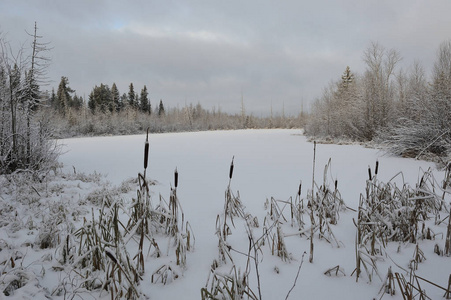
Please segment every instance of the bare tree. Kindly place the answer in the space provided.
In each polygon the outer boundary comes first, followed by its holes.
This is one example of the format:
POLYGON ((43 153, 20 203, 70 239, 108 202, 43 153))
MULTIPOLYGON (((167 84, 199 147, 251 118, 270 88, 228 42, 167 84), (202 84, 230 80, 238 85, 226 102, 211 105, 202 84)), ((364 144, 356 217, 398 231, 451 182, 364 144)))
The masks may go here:
POLYGON ((451 57, 451 40, 441 44, 437 54, 437 59, 434 65, 432 83, 430 109, 434 119, 438 122, 438 126, 443 130, 447 131, 451 131, 451 57))
POLYGON ((387 50, 378 43, 372 43, 370 47, 364 52, 364 60, 367 66, 367 69, 364 76, 364 87, 366 107, 367 133, 367 138, 372 139, 377 130, 388 125, 388 123, 392 116, 393 102, 393 96, 394 90, 392 80, 396 66, 401 59, 400 55, 395 49, 387 50))

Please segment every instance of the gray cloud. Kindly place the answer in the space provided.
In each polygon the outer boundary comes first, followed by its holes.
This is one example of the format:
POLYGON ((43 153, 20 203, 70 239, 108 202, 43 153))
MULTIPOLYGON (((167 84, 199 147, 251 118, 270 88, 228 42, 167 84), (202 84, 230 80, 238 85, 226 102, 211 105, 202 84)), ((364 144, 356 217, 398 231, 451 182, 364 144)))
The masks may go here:
POLYGON ((23 30, 31 31, 36 20, 41 33, 54 47, 51 53, 54 60, 48 72, 56 88, 61 76, 66 76, 78 94, 87 96, 94 85, 116 83, 121 93, 127 92, 129 83, 133 82, 137 93, 146 84, 154 104, 161 99, 169 106, 182 106, 187 102, 199 102, 207 108, 216 107, 232 112, 239 112, 242 92, 247 111, 257 115, 268 113, 272 104, 274 111, 299 112, 303 100, 305 108, 331 80, 337 80, 348 64, 354 72, 363 73, 365 68, 362 58, 363 52, 373 40, 386 47, 398 49, 403 56, 402 67, 406 68, 416 59, 422 62, 427 70, 431 69, 439 43, 451 38, 450 1, 351 1, 194 1, 98 1, 2 0, 0 7, 0 31, 6 33, 9 40, 19 43, 28 38, 23 30))

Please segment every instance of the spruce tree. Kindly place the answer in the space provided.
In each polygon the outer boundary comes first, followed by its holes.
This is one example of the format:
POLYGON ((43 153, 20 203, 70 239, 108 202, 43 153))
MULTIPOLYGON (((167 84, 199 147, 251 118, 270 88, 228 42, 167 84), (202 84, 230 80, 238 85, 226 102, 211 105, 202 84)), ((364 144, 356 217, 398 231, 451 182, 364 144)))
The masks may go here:
POLYGON ((80 96, 78 96, 75 94, 72 100, 71 107, 75 109, 76 110, 80 110, 82 108, 83 104, 83 98, 80 96))
POLYGON ((89 95, 88 98, 88 107, 91 111, 93 114, 96 111, 97 105, 95 93, 94 89, 89 95))
POLYGON ((99 86, 95 86, 89 96, 89 100, 88 105, 92 112, 95 112, 97 109, 104 113, 108 111, 112 112, 113 111, 113 107, 112 102, 113 102, 110 89, 109 89, 108 85, 102 84, 99 86))
POLYGON ((113 83, 111 90, 112 106, 110 110, 112 111, 116 111, 117 112, 121 110, 120 95, 117 87, 115 83, 113 83))
POLYGON ((70 94, 74 92, 69 86, 69 81, 67 77, 63 76, 61 78, 60 84, 59 84, 56 96, 56 104, 55 109, 61 113, 63 115, 65 115, 72 101, 72 98, 70 94))
POLYGON ((342 78, 342 86, 343 88, 347 88, 354 80, 354 76, 351 71, 349 66, 347 66, 346 69, 341 78, 342 78))
POLYGON ((150 106, 148 97, 148 93, 146 85, 145 84, 142 90, 141 89, 140 100, 140 109, 141 111, 146 113, 150 113, 150 106))
POLYGON ((128 102, 129 106, 133 108, 135 107, 135 103, 136 99, 135 98, 135 94, 134 90, 133 83, 130 83, 129 87, 128 98, 128 102))
POLYGON ((128 97, 126 93, 123 93, 121 97, 120 98, 120 110, 124 109, 127 106, 128 102, 128 97))
POLYGON ((54 88, 52 88, 52 90, 50 100, 50 105, 51 107, 56 108, 57 99, 54 88))
POLYGON ((162 100, 160 100, 158 111, 158 116, 163 116, 165 115, 165 111, 164 106, 162 100))

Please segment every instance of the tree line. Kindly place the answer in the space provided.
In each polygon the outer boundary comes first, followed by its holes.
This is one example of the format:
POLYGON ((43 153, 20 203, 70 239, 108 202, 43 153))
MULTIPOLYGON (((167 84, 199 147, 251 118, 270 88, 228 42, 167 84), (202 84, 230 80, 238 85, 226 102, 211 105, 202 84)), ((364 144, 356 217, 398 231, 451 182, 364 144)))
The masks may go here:
POLYGON ((257 117, 246 113, 243 101, 240 114, 232 114, 221 111, 220 107, 206 110, 199 102, 195 105, 191 103, 181 107, 166 107, 161 98, 153 110, 146 84, 139 93, 135 92, 134 84, 130 83, 127 93, 120 93, 115 82, 110 88, 108 84, 101 83, 92 89, 86 101, 71 88, 67 77, 62 76, 56 92, 54 88, 49 96, 47 108, 42 110, 41 113, 57 112, 52 119, 54 131, 54 136, 59 138, 90 135, 116 135, 141 133, 148 128, 153 132, 168 132, 254 128, 301 128, 305 122, 307 115, 302 112, 298 116, 273 115, 257 117))
POLYGON ((402 58, 398 51, 391 49, 386 49, 378 43, 372 43, 366 50, 363 56, 366 68, 362 75, 354 74, 348 66, 341 77, 328 85, 324 90, 321 96, 313 102, 309 120, 306 126, 306 133, 312 137, 324 139, 345 139, 357 141, 374 141, 386 145, 389 151, 398 155, 413 157, 428 155, 439 157, 450 155, 451 151, 451 41, 441 43, 437 52, 436 60, 433 66, 431 77, 428 81, 424 67, 416 60, 407 71, 398 66, 402 58))
POLYGON ((125 105, 118 109, 102 109, 97 106, 94 110, 87 105, 76 107, 69 107, 64 113, 60 113, 51 105, 44 109, 40 110, 39 114, 52 114, 53 134, 54 138, 64 138, 78 136, 117 135, 137 134, 145 132, 148 127, 152 133, 214 130, 227 130, 253 128, 302 128, 307 116, 304 112, 296 116, 273 115, 265 116, 255 116, 243 112, 236 114, 229 113, 222 111, 220 107, 216 108, 206 109, 199 103, 195 104, 191 103, 183 106, 170 107, 163 104, 161 99, 154 109, 144 111, 138 106, 133 106, 126 102, 122 101, 125 105))

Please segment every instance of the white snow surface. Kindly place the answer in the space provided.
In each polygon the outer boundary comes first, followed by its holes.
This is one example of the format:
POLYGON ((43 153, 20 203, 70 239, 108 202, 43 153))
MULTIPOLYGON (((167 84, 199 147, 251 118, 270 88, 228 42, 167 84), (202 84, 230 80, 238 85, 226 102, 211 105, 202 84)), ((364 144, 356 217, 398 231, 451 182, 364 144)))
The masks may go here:
MULTIPOLYGON (((302 180, 302 198, 306 199, 307 191, 312 188, 313 143, 307 141, 301 130, 251 130, 156 134, 149 134, 150 145, 149 164, 146 177, 158 183, 151 187, 152 199, 158 199, 159 194, 169 200, 170 187, 174 185, 174 169, 178 169, 179 179, 177 191, 186 219, 191 225, 195 238, 195 249, 188 253, 186 267, 177 279, 165 285, 150 282, 150 275, 163 264, 175 259, 170 254, 160 259, 146 256, 146 273, 140 286, 141 292, 151 299, 201 299, 200 290, 206 285, 213 260, 218 259, 218 240, 215 234, 215 221, 224 208, 224 196, 229 180, 229 166, 234 156, 234 169, 231 188, 235 195, 239 192, 240 198, 247 211, 258 218, 261 226, 267 213, 264 208, 265 199, 287 200, 295 196, 302 180)), ((286 247, 293 260, 286 262, 271 254, 268 245, 260 256, 259 272, 261 285, 262 299, 284 299, 293 286, 299 266, 303 260, 298 279, 288 299, 403 299, 398 287, 396 295, 378 294, 383 282, 376 277, 370 282, 363 274, 357 283, 352 273, 355 268, 355 244, 356 228, 353 223, 358 214, 350 209, 341 213, 338 225, 333 225, 333 231, 340 243, 340 248, 318 238, 314 240, 314 262, 309 264, 308 256, 310 242, 306 236, 290 235, 295 230, 287 222, 284 226, 286 247), (326 276, 323 272, 339 264, 346 276, 326 276)), ((379 161, 379 181, 386 182, 399 172, 403 174, 404 182, 414 187, 422 171, 431 168, 437 181, 443 180, 444 173, 437 170, 433 163, 390 156, 381 151, 357 145, 316 144, 315 181, 322 185, 325 164, 331 159, 331 169, 326 178, 331 186, 338 179, 338 188, 347 206, 357 210, 360 194, 364 193, 369 166, 374 170, 375 161, 379 161)), ((65 174, 98 172, 106 177, 99 182, 109 181, 111 186, 119 186, 125 180, 136 178, 139 172, 143 173, 143 155, 145 135, 63 139, 64 153, 60 158, 65 174)), ((27 285, 17 290, 12 298, 45 299, 44 290, 51 299, 63 299, 62 295, 50 295, 61 275, 51 269, 52 261, 46 263, 42 258, 45 253, 54 253, 22 246, 27 234, 25 229, 12 234, 0 228, 0 239, 6 242, 10 249, 16 248, 27 255, 29 264, 39 260, 39 274, 32 278, 27 285)), ((435 234, 444 232, 433 240, 425 240, 418 243, 427 260, 419 265, 416 273, 446 288, 451 270, 451 258, 437 255, 432 251, 436 243, 443 249, 446 224, 434 228, 435 234)), ((99 187, 94 184, 65 178, 54 179, 63 187, 58 199, 65 205, 90 218, 90 208, 79 206, 76 201, 85 197, 99 187)), ((407 269, 416 245, 392 243, 387 247, 390 256, 378 261, 379 272, 384 278, 390 265, 395 272, 406 274, 400 267, 407 269)), ((243 223, 237 222, 228 241, 234 248, 247 253, 248 241, 243 223)), ((432 299, 442 299, 444 292, 422 281, 422 287, 432 299)), ((258 296, 257 279, 254 268, 250 278, 250 286, 258 296)), ((14 203, 14 199, 5 190, 0 190, 0 201, 14 203)), ((244 271, 246 259, 235 253, 237 267, 244 271)), ((121 195, 125 203, 137 194, 132 191, 121 195)), ((91 297, 109 299, 109 295, 104 291, 91 297)), ((262 226, 253 229, 254 236, 258 238, 262 233, 262 226)), ((394 179, 402 185, 401 175, 394 179)), ((7 297, 0 292, 0 298, 7 297)), ((6 286, 0 282, 2 289, 6 286)), ((8 258, 1 256, 2 261, 8 258)))

